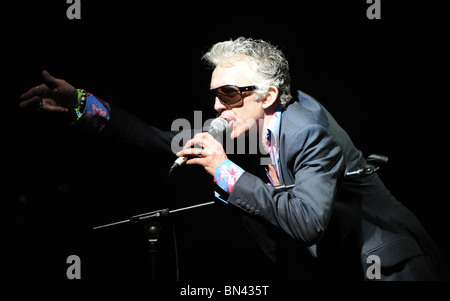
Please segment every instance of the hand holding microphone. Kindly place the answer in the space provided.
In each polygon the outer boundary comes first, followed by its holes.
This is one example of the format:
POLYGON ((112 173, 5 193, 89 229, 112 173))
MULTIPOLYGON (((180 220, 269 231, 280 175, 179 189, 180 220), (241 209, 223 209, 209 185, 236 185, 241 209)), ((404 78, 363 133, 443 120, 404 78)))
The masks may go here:
POLYGON ((176 154, 179 158, 173 163, 172 169, 185 163, 189 165, 192 164, 198 164, 203 166, 208 173, 214 176, 215 169, 218 164, 227 159, 227 156, 221 143, 216 140, 215 138, 220 136, 227 128, 228 122, 222 118, 216 118, 211 123, 210 128, 207 132, 196 134, 192 139, 187 142, 182 150, 176 154), (194 147, 199 146, 201 147, 194 147))

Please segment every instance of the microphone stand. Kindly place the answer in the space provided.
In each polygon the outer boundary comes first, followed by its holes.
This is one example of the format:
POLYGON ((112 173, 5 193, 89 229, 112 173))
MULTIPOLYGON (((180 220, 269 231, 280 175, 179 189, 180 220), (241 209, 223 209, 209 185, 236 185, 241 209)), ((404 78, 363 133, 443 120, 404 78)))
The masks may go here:
POLYGON ((169 210, 169 208, 161 209, 154 211, 137 215, 132 216, 128 219, 115 222, 94 227, 93 226, 93 230, 109 227, 125 223, 131 223, 133 224, 145 221, 148 219, 150 219, 168 216, 170 213, 174 213, 201 207, 215 204, 214 200, 209 202, 203 203, 177 209, 169 210))
MULTIPOLYGON (((203 203, 181 208, 170 210, 166 208, 133 216, 128 219, 107 224, 93 227, 93 230, 109 227, 125 223, 133 223, 131 224, 143 223, 146 235, 150 245, 151 262, 152 270, 151 279, 155 281, 155 274, 157 246, 158 239, 162 229, 159 217, 165 217, 172 213, 180 212, 214 204, 215 204, 214 200, 209 202, 203 203)), ((216 126, 211 128, 215 131, 210 130, 209 133, 214 136, 223 132, 227 126, 222 123, 227 122, 223 119, 217 117, 216 126)), ((170 168, 166 179, 168 184, 170 184, 170 179, 173 171, 184 163, 185 158, 178 158, 170 168)), ((176 280, 179 281, 178 264, 178 259, 175 235, 175 231, 172 227, 174 240, 176 257, 176 280)))
MULTIPOLYGON (((214 200, 209 202, 207 202, 186 207, 179 208, 171 210, 168 208, 161 209, 137 215, 132 216, 128 219, 115 222, 94 227, 93 226, 93 230, 101 229, 126 223, 136 224, 141 223, 143 224, 146 236, 150 246, 149 250, 151 257, 151 269, 152 267, 151 279, 152 281, 156 280, 156 263, 157 245, 158 239, 162 229, 160 219, 166 217, 170 214, 172 214, 194 209, 215 204, 214 200)), ((177 268, 177 281, 179 280, 178 275, 178 265, 177 268)))
MULTIPOLYGON (((145 213, 132 216, 127 219, 107 224, 96 226, 91 229, 96 230, 127 223, 135 224, 142 223, 144 227, 145 233, 150 246, 151 263, 152 271, 151 277, 152 281, 156 280, 156 273, 155 275, 156 265, 157 244, 162 228, 159 218, 164 218, 171 214, 182 212, 215 204, 214 201, 207 202, 198 204, 180 208, 170 210, 169 208, 160 209, 145 213)), ((273 188, 277 189, 286 190, 294 187, 294 185, 280 185, 273 188)), ((178 263, 177 266, 177 281, 179 280, 178 273, 178 263)))

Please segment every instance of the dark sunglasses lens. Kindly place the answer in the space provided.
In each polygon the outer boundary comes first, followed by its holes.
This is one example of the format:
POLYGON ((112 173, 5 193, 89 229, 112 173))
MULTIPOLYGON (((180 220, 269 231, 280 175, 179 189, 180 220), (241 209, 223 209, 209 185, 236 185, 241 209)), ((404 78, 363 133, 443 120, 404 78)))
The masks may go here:
POLYGON ((233 86, 226 86, 219 88, 217 91, 217 95, 222 102, 226 104, 233 104, 239 102, 241 99, 241 94, 238 88, 233 86))

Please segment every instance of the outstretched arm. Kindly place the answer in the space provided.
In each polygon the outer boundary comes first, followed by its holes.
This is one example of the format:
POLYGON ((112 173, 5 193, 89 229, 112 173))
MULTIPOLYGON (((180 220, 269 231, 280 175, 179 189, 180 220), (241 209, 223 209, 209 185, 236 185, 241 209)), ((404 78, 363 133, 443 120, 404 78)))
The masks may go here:
POLYGON ((90 93, 76 88, 64 80, 54 77, 48 72, 44 70, 42 74, 44 82, 37 86, 32 87, 26 92, 21 95, 19 106, 21 108, 33 109, 41 111, 48 111, 63 114, 70 114, 72 117, 73 125, 85 132, 89 132, 100 133, 100 136, 106 140, 129 145, 144 149, 152 152, 163 153, 166 155, 172 154, 171 145, 172 138, 177 134, 176 132, 162 131, 152 126, 146 124, 141 120, 131 114, 126 112, 115 106, 113 106, 90 93))

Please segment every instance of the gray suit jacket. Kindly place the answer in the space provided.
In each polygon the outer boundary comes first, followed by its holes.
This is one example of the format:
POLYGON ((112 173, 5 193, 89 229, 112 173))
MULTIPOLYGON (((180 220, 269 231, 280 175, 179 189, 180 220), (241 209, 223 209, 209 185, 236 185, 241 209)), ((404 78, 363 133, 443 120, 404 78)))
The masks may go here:
POLYGON ((229 203, 241 208, 261 221, 260 225, 248 221, 247 226, 270 258, 277 261, 277 242, 272 240, 263 229, 265 221, 280 229, 294 239, 308 247, 313 256, 328 263, 335 261, 342 261, 342 268, 347 270, 351 266, 358 270, 359 265, 361 276, 373 262, 367 260, 370 255, 379 256, 383 279, 437 279, 435 267, 442 264, 435 246, 414 214, 399 202, 395 198, 383 184, 376 173, 358 177, 345 177, 346 172, 353 171, 366 166, 366 161, 361 151, 357 150, 348 135, 321 104, 303 92, 299 91, 297 101, 290 105, 282 114, 280 133, 280 182, 286 185, 295 184, 293 188, 286 191, 276 189, 267 185, 259 178, 248 172, 244 173, 236 183, 228 199, 229 203), (414 267, 410 267, 413 257, 415 261, 421 261, 414 267), (413 270, 419 266, 419 276, 413 270))

